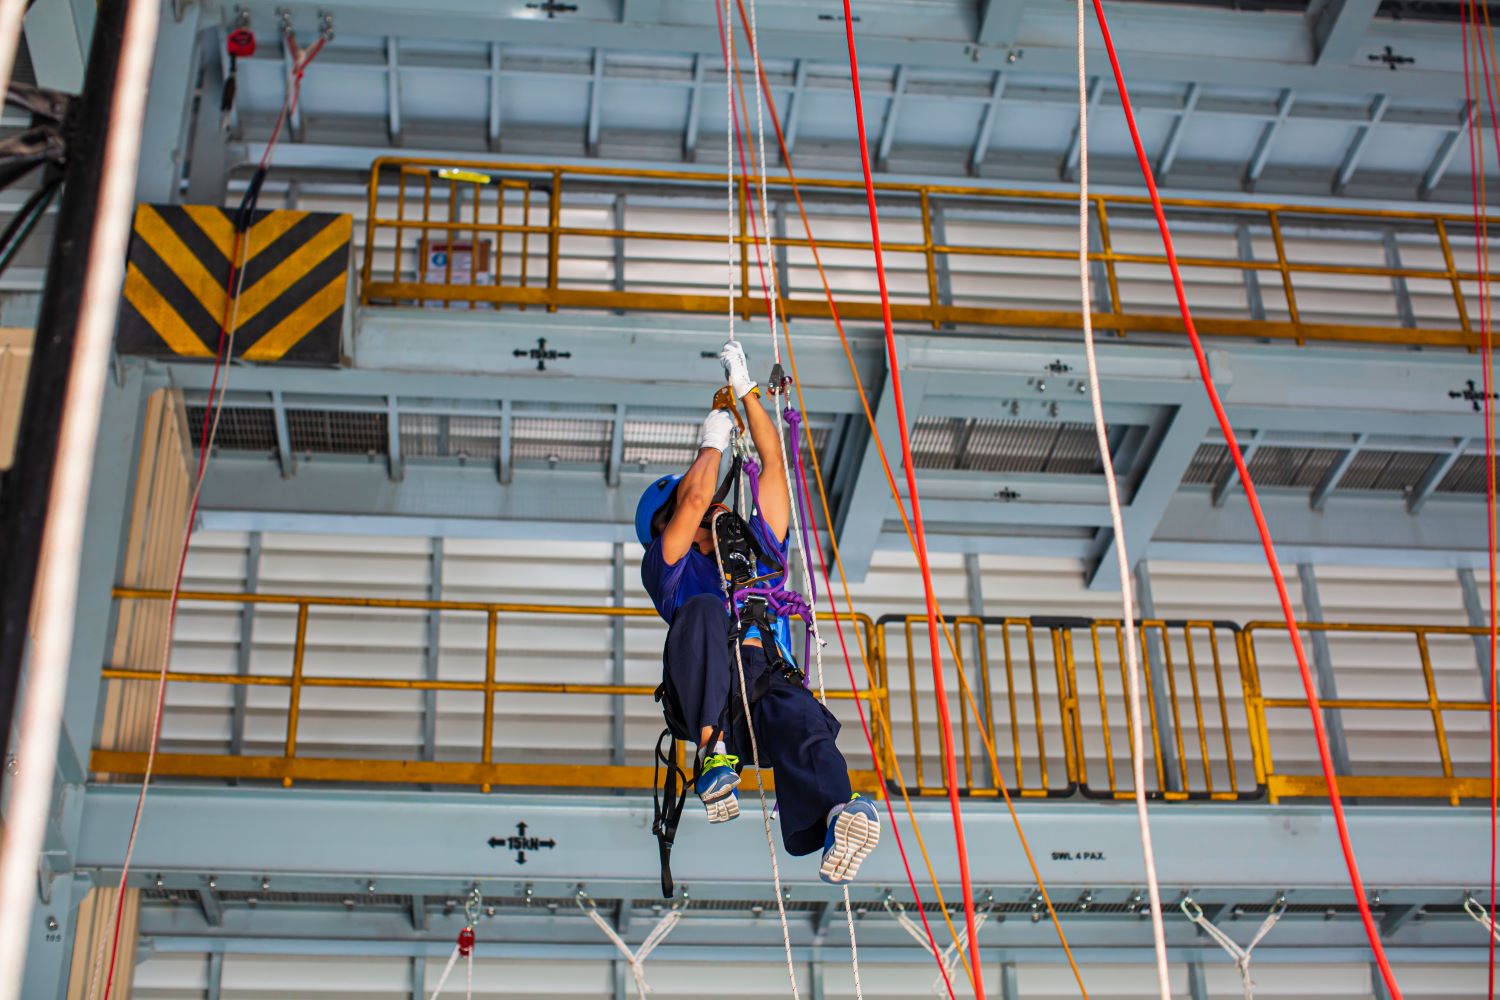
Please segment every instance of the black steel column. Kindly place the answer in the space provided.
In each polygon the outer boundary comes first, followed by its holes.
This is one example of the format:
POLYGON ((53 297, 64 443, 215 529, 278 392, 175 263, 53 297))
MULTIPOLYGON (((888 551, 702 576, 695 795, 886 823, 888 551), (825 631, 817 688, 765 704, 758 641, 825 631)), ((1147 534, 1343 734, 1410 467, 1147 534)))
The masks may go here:
POLYGON ((66 388, 72 364, 87 262, 90 255, 113 93, 130 0, 103 0, 98 5, 82 95, 75 101, 65 130, 67 157, 64 184, 40 307, 13 467, 0 476, 0 751, 8 750, 44 526, 46 522, 66 388))

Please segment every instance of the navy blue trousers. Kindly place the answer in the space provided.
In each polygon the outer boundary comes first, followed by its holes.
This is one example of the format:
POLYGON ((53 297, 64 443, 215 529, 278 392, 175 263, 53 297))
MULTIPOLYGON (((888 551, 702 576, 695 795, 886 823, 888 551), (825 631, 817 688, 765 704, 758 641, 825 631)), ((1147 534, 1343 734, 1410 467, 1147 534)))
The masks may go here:
MULTIPOLYGON (((772 671, 768 684, 761 679, 769 671, 763 648, 746 645, 741 647, 746 681, 750 691, 765 690, 751 710, 762 765, 773 768, 783 841, 788 853, 799 857, 822 849, 825 837, 827 813, 832 807, 850 800, 851 788, 846 763, 835 742, 841 725, 801 682, 772 671)), ((702 594, 681 606, 673 617, 664 652, 664 680, 681 709, 696 742, 703 727, 723 728, 727 747, 746 764, 753 762, 748 730, 737 720, 741 703, 737 666, 729 638, 731 621, 719 596, 702 594)))

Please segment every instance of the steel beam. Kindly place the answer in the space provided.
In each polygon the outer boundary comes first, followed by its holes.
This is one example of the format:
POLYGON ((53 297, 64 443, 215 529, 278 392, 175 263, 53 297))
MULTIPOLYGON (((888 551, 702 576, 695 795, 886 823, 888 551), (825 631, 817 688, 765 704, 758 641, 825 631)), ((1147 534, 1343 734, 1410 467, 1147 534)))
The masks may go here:
POLYGON ((1427 468, 1418 482, 1412 489, 1406 500, 1407 513, 1415 515, 1419 513, 1455 464, 1468 450, 1471 444, 1470 438, 1463 438, 1458 441, 1455 447, 1446 454, 1434 459, 1427 468))
MULTIPOLYGON (((1487 606, 1476 581, 1474 568, 1462 567, 1457 572, 1468 624, 1472 627, 1489 629, 1490 621, 1487 606)), ((1486 701, 1491 697, 1494 675, 1490 658, 1489 635, 1474 635, 1473 640, 1477 668, 1479 672, 1483 696, 1486 701)))
POLYGON ((411 1000, 427 1000, 426 993, 426 975, 427 955, 412 955, 410 963, 410 993, 411 1000))
POLYGON ((113 638, 115 605, 112 592, 127 534, 144 421, 144 379, 136 372, 126 371, 123 383, 110 379, 106 386, 103 412, 90 484, 88 515, 85 524, 74 632, 62 731, 59 743, 59 772, 64 782, 83 782, 93 742, 102 688, 98 676, 99 665, 107 661, 113 638))
POLYGON ((1360 433, 1354 436, 1353 443, 1333 464, 1313 491, 1310 498, 1310 508, 1315 511, 1323 510, 1329 499, 1358 454, 1368 440, 1368 435, 1360 433))
POLYGON ((1343 157, 1332 184, 1331 190, 1334 195, 1341 196, 1346 193, 1347 188, 1375 130, 1383 119, 1389 107, 1389 98, 1384 93, 1376 96, 1369 109, 1369 123, 1358 128, 1343 157))
MULTIPOLYGON (((1222 506, 1230 494, 1240 482, 1238 465, 1230 465, 1226 471, 1224 479, 1213 487, 1212 500, 1214 506, 1222 506)), ((1242 447, 1242 456, 1246 466, 1248 468, 1256 453, 1267 437, 1265 429, 1255 429, 1242 447)))
MULTIPOLYGON (((1241 272, 1246 296, 1246 305, 1251 318, 1257 321, 1264 321, 1267 317, 1259 277, 1259 271, 1248 268, 1241 272)), ((1248 225, 1241 223, 1236 226, 1236 240, 1239 259, 1246 262, 1253 262, 1255 258, 1253 242, 1248 225)))
MULTIPOLYGON (((525 879, 575 885, 581 880, 600 893, 611 884, 647 885, 657 870, 657 846, 649 835, 651 804, 639 798, 522 796, 384 790, 377 792, 299 789, 218 789, 162 785, 143 819, 135 860, 137 872, 216 871, 227 857, 246 873, 289 872, 396 884, 411 874, 410 844, 422 844, 425 877, 469 882, 475 871, 521 875, 523 870, 488 846, 488 838, 523 821, 537 836, 556 838, 557 847, 526 856, 525 879), (382 830, 381 837, 328 837, 329 829, 382 830)), ((1161 811, 1152 817, 1163 884, 1207 889, 1226 886, 1273 891, 1286 886, 1343 886, 1337 835, 1325 805, 1198 804, 1189 809, 1161 811), (1233 868, 1222 864, 1227 855, 1241 859, 1233 868)), ((1349 811, 1350 832, 1363 849, 1368 882, 1387 888, 1462 893, 1488 850, 1488 817, 1440 806, 1370 806, 1349 811), (1444 850, 1412 853, 1408 847, 1442 828, 1444 850)), ((1073 843, 1081 850, 1103 852, 1102 860, 1080 860, 1043 853, 1036 858, 1043 877, 1056 885, 1133 886, 1141 879, 1135 815, 1106 805, 1027 802, 1015 804, 1036 843, 1073 843)), ((753 824, 730 824, 709 834, 704 817, 685 812, 673 869, 698 899, 711 887, 742 887, 765 897, 768 865, 726 870, 724 852, 751 859, 764 849, 763 831, 753 824)), ((134 788, 96 784, 88 788, 76 857, 79 870, 115 877, 135 804, 134 788)), ((1029 888, 1034 882, 1007 812, 996 803, 971 802, 965 812, 975 840, 991 847, 972 858, 972 878, 982 884, 1029 888)), ((798 899, 833 897, 818 879, 816 865, 781 854, 783 880, 798 899)), ((875 852, 860 884, 874 887, 903 881, 896 852, 875 852)), ((951 843, 928 843, 937 871, 953 871, 956 864, 951 843)), ((919 819, 936 824, 946 808, 941 802, 913 802, 919 819)))
MULTIPOLYGON (((295 71, 296 57, 285 35, 281 34, 279 39, 282 62, 282 79, 283 103, 291 108, 287 118, 288 134, 292 141, 301 143, 305 138, 300 102, 294 104, 291 100, 295 87, 295 71)), ((389 80, 390 39, 387 43, 387 70, 388 76, 387 87, 392 89, 395 85, 389 80)), ((279 12, 267 22, 275 24, 281 22, 281 16, 279 12)))
POLYGON ((497 480, 504 486, 508 486, 513 480, 514 469, 513 454, 513 408, 510 399, 503 399, 501 403, 501 436, 497 466, 497 480))
POLYGON ((410 921, 412 929, 419 932, 428 929, 428 919, 426 907, 427 903, 425 895, 415 893, 409 900, 410 921))
POLYGON ((296 459, 293 452, 288 420, 281 391, 273 390, 271 396, 277 453, 281 476, 286 480, 294 476, 296 469, 296 459))
POLYGON ((1281 92, 1276 104, 1275 117, 1264 126, 1246 169, 1242 185, 1245 191, 1253 192, 1268 161, 1276 137, 1291 111, 1295 100, 1294 90, 1285 87, 1281 92))
POLYGON ((792 89, 784 107, 785 119, 783 127, 785 145, 788 153, 794 150, 804 103, 804 94, 808 77, 808 60, 798 59, 795 64, 792 89))
MULTIPOLYGON (((1281 79, 1285 86, 1319 92, 1367 93, 1372 70, 1364 65, 1311 65, 1308 25, 1294 17, 1267 17, 1263 12, 1130 6, 1111 18, 1116 39, 1145 39, 1120 53, 1143 84, 1211 79, 1231 88, 1264 86, 1266 79, 1281 79), (1162 51, 1158 39, 1173 37, 1172 52, 1162 51)), ((571 47, 652 53, 718 52, 720 39, 712 19, 673 24, 671 32, 657 25, 600 18, 539 18, 524 8, 500 11, 481 0, 459 0, 436 10, 403 6, 396 0, 332 0, 323 7, 335 16, 341 37, 376 36, 504 42, 522 48, 571 47)), ((909 64, 915 69, 951 70, 957 57, 982 70, 1005 69, 1011 50, 997 45, 974 45, 975 21, 955 8, 894 15, 861 41, 861 54, 870 66, 909 64)), ((1023 16, 1037 40, 1025 45, 1026 72, 1064 78, 1076 70, 1072 9, 1033 2, 1023 16)), ((760 34, 761 49, 784 58, 836 64, 847 59, 841 34, 801 18, 787 26, 763 24, 760 34)), ((1452 99, 1455 72, 1381 73, 1393 97, 1452 99)), ((1404 21, 1371 37, 1424 51, 1451 45, 1451 26, 1404 21)), ((247 0, 243 5, 259 23, 272 23, 281 0, 247 0)))
POLYGON ((619 487, 622 472, 625 428, 627 407, 623 404, 617 404, 611 429, 610 448, 605 465, 605 479, 607 487, 614 488, 619 487))
MULTIPOLYGON (((1483 537, 1483 504, 1464 504, 1442 501, 1443 512, 1414 519, 1389 498, 1373 495, 1334 495, 1321 513, 1312 511, 1300 495, 1269 492, 1259 496, 1283 562, 1447 568, 1484 566, 1484 554, 1473 538, 1483 537)), ((1213 507, 1206 495, 1184 491, 1173 498, 1149 550, 1153 559, 1198 558, 1222 561, 1262 562, 1265 557, 1246 503, 1213 507)))
POLYGON ((876 150, 876 168, 882 171, 886 169, 891 149, 894 141, 898 119, 908 83, 909 71, 905 65, 897 65, 892 90, 888 101, 876 150))
POLYGON ((386 399, 387 461, 388 475, 391 481, 398 482, 404 477, 404 465, 401 446, 401 418, 396 394, 388 394, 386 399))
POLYGON ((83 84, 86 56, 93 26, 95 5, 84 0, 38 0, 28 6, 23 24, 25 42, 30 53, 37 86, 71 94, 80 92, 83 84))
MULTIPOLYGON (((1414 328, 1418 325, 1407 280, 1404 276, 1396 275, 1391 278, 1392 291, 1396 301, 1398 317, 1403 327, 1414 328)), ((1402 255, 1397 234, 1394 229, 1387 229, 1382 238, 1386 266, 1394 270, 1403 269, 1402 255)))
MULTIPOLYGON (((193 90, 198 74, 201 43, 213 45, 212 34, 200 38, 198 10, 180 20, 165 18, 161 20, 149 84, 137 184, 138 200, 158 203, 177 202, 181 197, 179 185, 188 148, 187 143, 193 103, 193 90)), ((205 102, 216 108, 217 102, 206 96, 205 102)))
POLYGON ((1165 184, 1175 161, 1189 121, 1197 106, 1201 90, 1199 83, 1189 83, 1184 93, 1180 110, 1175 117, 1162 151, 1157 161, 1155 172, 1158 183, 1165 184))
MULTIPOLYGON (((616 765, 626 764, 626 712, 624 696, 611 696, 611 762, 616 765)), ((611 684, 622 685, 626 683, 626 665, 625 622, 623 618, 611 618, 611 684)), ((611 572, 612 604, 616 607, 624 607, 626 595, 624 545, 621 541, 612 545, 611 572)))
MULTIPOLYGON (((224 955, 220 953, 208 955, 207 987, 205 993, 206 1000, 222 1000, 224 955)), ((413 992, 414 1000, 422 1000, 422 994, 415 977, 419 975, 418 966, 425 968, 425 959, 413 958, 413 992)))
POLYGON ((1327 66, 1349 63, 1357 53, 1380 5, 1380 0, 1326 0, 1320 7, 1308 15, 1316 65, 1327 66))
POLYGON ((222 926, 224 917, 223 904, 216 890, 210 887, 204 887, 197 892, 200 907, 206 923, 211 926, 222 926))
MULTIPOLYGON (((438 680, 441 645, 441 612, 431 611, 426 615, 423 663, 425 678, 431 681, 438 680)), ((436 690, 423 691, 422 730, 422 760, 437 760, 437 736, 438 702, 436 690)), ((427 591, 429 600, 438 601, 443 600, 445 545, 443 537, 432 537, 429 542, 427 591)))
POLYGON ((977 25, 973 39, 980 45, 1004 47, 1010 46, 1014 41, 1026 6, 1023 0, 980 0, 977 25))
MULTIPOLYGON (((934 253, 934 269, 936 278, 938 302, 942 305, 951 305, 953 301, 951 266, 949 254, 934 253)), ((947 229, 945 207, 940 203, 931 205, 931 218, 930 222, 933 243, 940 245, 947 245, 947 229)), ((952 324, 945 324, 945 329, 953 329, 952 324)))
POLYGON ((1001 1000, 1022 1000, 1018 985, 1016 965, 1014 962, 1004 962, 1000 964, 999 981, 999 991, 1001 1000))
MULTIPOLYGON (((1316 629, 1310 631, 1309 637, 1320 699, 1331 700, 1340 697, 1327 633, 1316 629)), ((1325 708, 1323 712, 1329 750, 1337 775, 1353 775, 1341 710, 1325 708)), ((1309 622, 1318 623, 1325 621, 1314 567, 1309 563, 1299 563, 1297 568, 1303 606, 1309 622)))
POLYGON ((659 22, 663 0, 622 0, 621 13, 621 20, 638 24, 654 24, 659 22))
MULTIPOLYGON (((1126 552, 1133 561, 1142 559, 1206 432, 1211 416, 1206 400, 1196 393, 1163 419, 1159 442, 1147 467, 1128 497, 1128 505, 1123 512, 1126 552)), ((1102 529, 1096 542, 1099 546, 1099 557, 1087 572, 1090 588, 1114 590, 1119 586, 1119 542, 1111 527, 1102 529)))
MULTIPOLYGON (((249 676, 252 657, 255 605, 246 603, 241 609, 239 615, 238 641, 235 650, 236 672, 239 676, 249 676)), ((246 703, 248 688, 242 685, 235 685, 232 689, 229 749, 231 755, 243 754, 247 711, 246 703)), ((245 593, 257 593, 258 589, 262 544, 262 532, 250 531, 247 538, 244 589, 245 593)))
MULTIPOLYGON (((991 138, 1005 92, 1007 77, 1005 71, 996 71, 991 85, 990 96, 977 131, 969 159, 969 173, 975 176, 979 174, 990 144, 991 138)), ((991 0, 997 3, 1004 0, 991 0)))
MULTIPOLYGON (((1076 123, 1058 170, 1060 180, 1072 183, 1078 164, 1081 146, 1081 133, 1079 127, 1076 123)), ((1086 90, 1086 99, 1087 113, 1091 118, 1097 110, 1103 92, 1103 88, 1100 77, 1094 76, 1088 79, 1086 90)))
POLYGON ((1198 962, 1192 962, 1187 964, 1187 975, 1190 1000, 1210 1000, 1210 995, 1208 991, 1202 963, 1198 962))
POLYGON ((388 36, 385 40, 385 63, 387 110, 387 132, 390 144, 394 147, 402 146, 402 85, 399 52, 400 41, 398 37, 388 36))
POLYGON ((698 138, 700 127, 702 95, 706 72, 706 56, 699 54, 694 56, 691 88, 689 94, 687 115, 684 126, 683 151, 683 160, 690 163, 696 162, 698 138))
MULTIPOLYGON (((847 572, 853 581, 861 580, 867 572, 891 503, 877 445, 872 436, 867 438, 863 454, 856 466, 853 480, 834 516, 834 527, 847 572)), ((874 407, 876 425, 887 448, 893 448, 900 435, 891 381, 887 378, 874 407)), ((925 378, 919 385, 907 378, 904 387, 909 414, 919 406, 911 400, 925 393, 925 378)))
POLYGON ((1444 177, 1463 137, 1473 126, 1479 111, 1478 102, 1469 102, 1468 106, 1459 113, 1459 122, 1444 138, 1425 172, 1417 190, 1417 197, 1421 200, 1429 199, 1444 177))
POLYGON ((601 110, 605 57, 603 49, 595 48, 592 57, 592 71, 589 92, 588 114, 586 127, 585 152, 588 157, 598 157, 601 122, 601 110))
MULTIPOLYGON (((452 938, 425 941, 344 939, 333 937, 204 937, 166 932, 150 935, 154 954, 306 956, 339 958, 418 955, 441 960, 453 952, 452 938)), ((754 964, 785 967, 786 954, 781 944, 748 945, 719 941, 692 945, 675 943, 674 938, 652 952, 651 963, 684 963, 718 967, 754 964)), ((610 943, 580 944, 486 941, 481 937, 479 945, 488 960, 537 961, 557 964, 607 962, 617 959, 620 952, 610 943)), ((1290 966, 1357 964, 1369 955, 1368 945, 1348 944, 1317 948, 1263 946, 1255 951, 1257 964, 1290 966)), ((1455 966, 1467 969, 1481 968, 1483 949, 1453 945, 1442 947, 1409 946, 1386 949, 1392 964, 1455 966)), ((1134 941, 1129 944, 1077 950, 1076 960, 1088 966, 1137 966, 1154 962, 1153 952, 1134 941)), ((895 944, 859 953, 862 965, 913 968, 931 975, 931 959, 913 943, 895 944)), ((1055 938, 1050 944, 994 948, 991 953, 1003 962, 1055 968, 1061 963, 1055 938)), ((1169 961, 1225 962, 1218 945, 1194 946, 1169 947, 1169 961)), ((792 962, 803 964, 818 960, 826 949, 793 945, 792 962)))
MULTIPOLYGON (((1161 631, 1153 629, 1146 632, 1144 645, 1145 665, 1150 677, 1152 708, 1158 720, 1172 719, 1171 685, 1167 674, 1161 631)), ((1141 619, 1158 619, 1148 562, 1143 560, 1137 563, 1135 574, 1135 595, 1141 619)), ((1181 791, 1182 778, 1177 748, 1171 739, 1162 738, 1155 750, 1161 757, 1162 774, 1167 791, 1181 791)))
POLYGON ((90 888, 86 878, 61 878, 53 886, 49 900, 38 904, 33 910, 19 995, 27 1000, 67 1000, 72 952, 76 939, 78 906, 90 888))
POLYGON ((211 28, 200 33, 197 43, 200 52, 198 94, 187 153, 187 161, 191 168, 187 178, 186 203, 223 205, 228 197, 229 137, 219 101, 213 100, 213 95, 221 94, 225 83, 225 62, 223 37, 219 29, 211 28))
POLYGON ((489 85, 486 138, 489 151, 497 153, 500 149, 500 140, 502 125, 502 50, 499 42, 491 42, 489 48, 489 85))

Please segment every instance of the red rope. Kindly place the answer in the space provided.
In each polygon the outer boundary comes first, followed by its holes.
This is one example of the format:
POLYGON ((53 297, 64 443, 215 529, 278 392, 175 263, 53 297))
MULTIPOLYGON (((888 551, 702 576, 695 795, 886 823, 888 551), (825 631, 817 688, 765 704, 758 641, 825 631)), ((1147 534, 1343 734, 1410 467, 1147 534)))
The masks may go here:
MULTIPOLYGON (((217 425, 215 400, 220 376, 228 359, 226 355, 241 263, 239 259, 248 239, 247 233, 236 232, 232 247, 225 289, 226 297, 202 427, 192 495, 169 602, 166 629, 169 644, 175 628, 180 593, 210 452, 212 432, 217 425)), ((150 777, 149 771, 144 777, 134 813, 125 863, 122 867, 112 929, 108 968, 101 1000, 109 1000, 116 972, 130 864, 129 852, 137 835, 143 814, 150 777)), ((297 106, 303 72, 324 46, 325 38, 321 37, 297 63, 290 98, 283 105, 258 166, 261 171, 266 169, 284 123, 297 106)), ((166 692, 165 676, 158 684, 149 743, 149 755, 153 758, 159 744, 166 692)), ((167 669, 169 655, 162 664, 163 676, 167 669)))
POLYGON ((1319 701, 1290 598, 1258 496, 1236 437, 1213 382, 1209 364, 1191 315, 1170 232, 1147 154, 1139 134, 1128 92, 1101 0, 1092 0, 1115 80, 1127 124, 1157 220, 1182 319, 1194 353, 1205 390, 1238 472, 1271 572, 1307 698, 1320 759, 1341 848, 1365 932, 1392 1000, 1401 1000, 1402 995, 1388 961, 1368 902, 1351 842, 1319 701))
MULTIPOLYGON (((1475 222, 1475 250, 1478 263, 1481 354, 1486 451, 1486 479, 1490 630, 1489 665, 1491 694, 1490 715, 1490 812, 1491 826, 1490 879, 1490 912, 1492 925, 1496 915, 1497 843, 1500 839, 1500 762, 1497 758, 1497 697, 1494 669, 1500 625, 1496 597, 1496 548, 1495 485, 1496 463, 1493 434, 1492 367, 1493 348, 1488 287, 1488 262, 1489 252, 1486 198, 1483 183, 1484 156, 1481 118, 1484 100, 1490 101, 1497 145, 1500 149, 1500 124, 1494 120, 1493 73, 1478 23, 1478 12, 1472 9, 1472 1, 1460 5, 1466 108, 1476 109, 1468 129, 1471 167, 1471 193, 1475 222), (1476 67, 1470 62, 1470 27, 1484 81, 1484 92, 1476 105, 1470 74, 1476 67)), ((1488 996, 1495 1000, 1496 942, 1493 933, 1487 936, 1488 996)))
POLYGON ((884 333, 905 475, 911 504, 911 512, 926 605, 931 655, 943 753, 943 762, 950 809, 952 815, 974 987, 979 1000, 985 997, 966 842, 958 792, 958 782, 952 728, 938 638, 940 629, 907 421, 883 255, 861 95, 851 0, 843 0, 852 92, 862 170, 870 222, 872 245, 880 296, 884 333))
MULTIPOLYGON (((748 180, 751 175, 746 164, 741 118, 744 111, 731 93, 735 139, 742 177, 746 178, 747 203, 758 271, 764 292, 771 335, 775 338, 775 317, 773 297, 761 251, 758 226, 756 192, 748 180)), ((882 796, 908 884, 912 891, 918 913, 950 1000, 956 1000, 956 995, 927 916, 904 845, 893 804, 888 794, 882 796)), ((852 690, 857 695, 859 691, 825 559, 819 533, 813 524, 810 533, 815 540, 819 567, 828 594, 836 632, 852 690)), ((857 696, 853 699, 878 781, 882 788, 886 788, 886 780, 861 699, 857 696)), ((716 2, 714 6, 719 25, 721 48, 725 61, 727 86, 731 75, 738 81, 738 68, 731 64, 722 11, 716 2)), ((813 508, 805 471, 799 462, 797 472, 809 517, 813 508)), ((793 447, 801 447, 794 437, 793 447)))

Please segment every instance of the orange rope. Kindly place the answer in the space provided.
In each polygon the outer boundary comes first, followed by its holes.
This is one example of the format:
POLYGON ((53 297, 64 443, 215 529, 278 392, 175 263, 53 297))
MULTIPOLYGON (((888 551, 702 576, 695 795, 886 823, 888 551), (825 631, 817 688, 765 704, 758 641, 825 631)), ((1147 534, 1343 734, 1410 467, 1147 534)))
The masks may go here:
MULTIPOLYGON (((910 544, 916 551, 916 540, 882 443, 865 387, 861 378, 812 232, 809 218, 800 193, 791 158, 759 53, 752 49, 757 71, 766 100, 767 108, 776 136, 783 163, 823 288, 833 322, 838 333, 872 437, 872 443, 880 459, 890 492, 895 502, 910 544)), ((1000 769, 994 745, 988 734, 962 667, 962 657, 958 650, 955 638, 939 607, 939 621, 948 646, 958 666, 959 685, 985 746, 997 784, 1002 794, 1027 860, 1083 997, 1087 1000, 1087 991, 1078 967, 1022 827, 1006 782, 1000 769)), ((830 543, 843 587, 846 602, 852 611, 853 603, 834 532, 821 469, 812 441, 810 425, 804 420, 804 433, 808 442, 826 525, 829 529, 830 543)), ((801 381, 797 373, 790 329, 782 320, 787 335, 789 363, 803 413, 807 412, 801 389, 801 381)), ((742 22, 747 21, 743 0, 736 0, 742 22)), ((903 785, 903 797, 907 794, 903 785)), ((943 913, 947 919, 946 906, 943 913)), ((889 726, 886 730, 889 741, 889 726)))
MULTIPOLYGON (((898 786, 906 813, 921 854, 944 921, 955 943, 959 940, 957 930, 952 920, 948 904, 944 898, 914 810, 896 755, 892 749, 889 760, 893 776, 898 786)), ((767 302, 769 310, 773 301, 787 336, 788 359, 794 383, 797 387, 799 406, 805 416, 807 412, 796 371, 795 356, 774 260, 765 263, 761 271, 769 270, 770 274, 767 302)), ((894 748, 894 740, 890 723, 879 700, 870 697, 869 704, 888 747, 894 748)), ((748 120, 744 119, 746 108, 743 78, 739 70, 737 51, 732 54, 732 65, 739 96, 738 109, 745 131, 748 131, 748 120)), ((870 686, 874 688, 880 686, 874 674, 861 630, 853 629, 870 686)), ((804 419, 803 423, 821 496, 823 492, 822 480, 816 450, 813 446, 808 421, 804 419)), ((754 194, 747 176, 746 181, 747 211, 752 212, 751 221, 753 225, 754 194)), ((779 124, 768 89, 765 94, 772 121, 780 137, 779 124)), ((967 954, 959 947, 958 952, 972 985, 973 975, 967 954)), ((844 573, 837 547, 834 542, 832 549, 842 581, 844 573)), ((845 580, 844 589, 850 617, 854 614, 853 603, 845 580)), ((836 605, 830 593, 830 605, 835 616, 835 626, 841 631, 836 605)), ((750 162, 756 166, 756 151, 750 148, 750 162)), ((765 164, 760 162, 758 169, 764 173, 765 164)), ((758 54, 752 45, 752 50, 759 64, 758 54)), ((825 518, 827 509, 826 496, 824 500, 825 518)))

